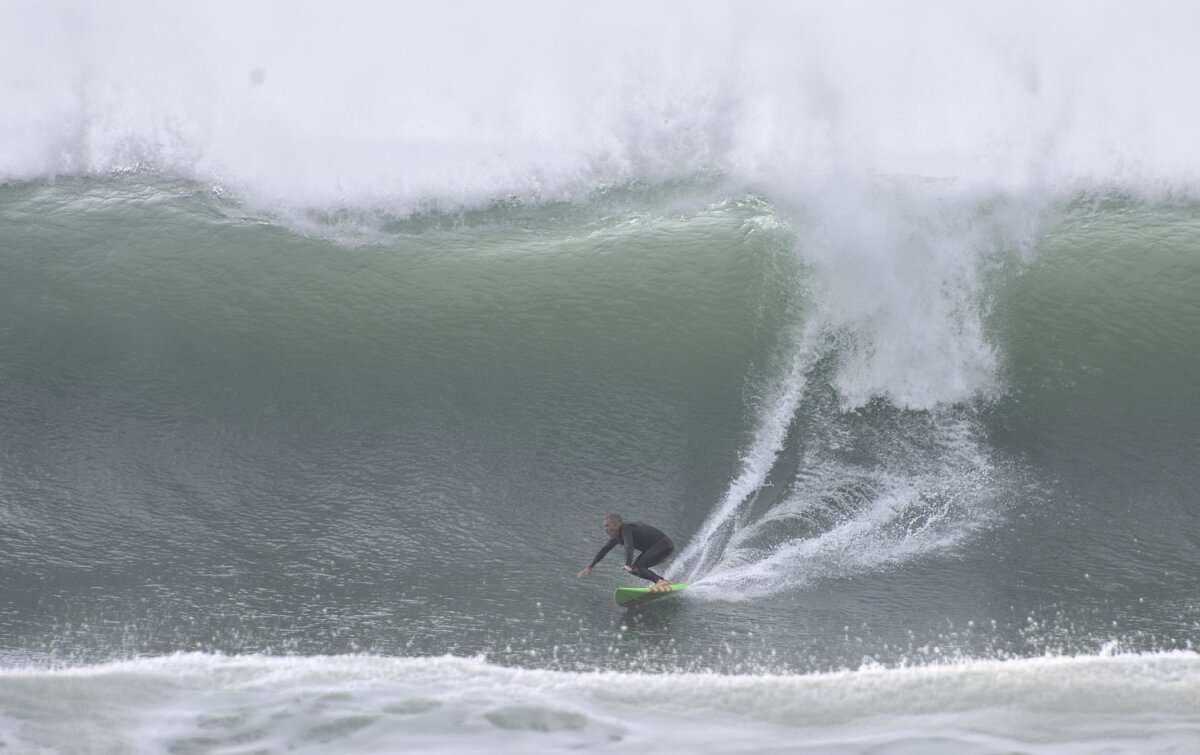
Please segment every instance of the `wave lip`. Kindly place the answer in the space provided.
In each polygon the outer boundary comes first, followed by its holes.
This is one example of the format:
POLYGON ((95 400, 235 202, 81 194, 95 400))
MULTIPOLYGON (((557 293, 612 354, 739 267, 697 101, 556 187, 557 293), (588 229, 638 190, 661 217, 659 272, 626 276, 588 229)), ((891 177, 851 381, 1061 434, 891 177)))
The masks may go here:
POLYGON ((267 204, 403 208, 478 204, 515 194, 527 199, 572 197, 603 184, 664 180, 712 170, 780 195, 818 175, 914 175, 952 177, 1000 189, 1121 185, 1129 189, 1194 191, 1200 184, 1200 151, 1188 125, 1197 121, 1190 73, 1200 63, 1191 32, 1199 19, 1194 5, 1158 3, 1137 12, 1089 3, 954 6, 927 2, 921 12, 876 23, 869 6, 802 7, 777 2, 757 6, 751 19, 735 4, 718 3, 566 9, 544 2, 519 22, 502 8, 360 6, 352 13, 293 3, 247 9, 224 3, 150 10, 141 2, 112 2, 96 8, 50 3, 10 3, 0 10, 0 94, 7 112, 0 124, 0 181, 150 169, 225 186, 267 204))

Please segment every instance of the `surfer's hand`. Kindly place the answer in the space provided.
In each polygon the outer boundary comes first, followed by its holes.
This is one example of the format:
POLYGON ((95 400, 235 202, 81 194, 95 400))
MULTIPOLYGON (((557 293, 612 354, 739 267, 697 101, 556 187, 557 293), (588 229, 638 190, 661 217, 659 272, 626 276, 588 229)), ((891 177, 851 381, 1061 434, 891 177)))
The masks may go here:
POLYGON ((591 571, 591 567, 586 567, 576 574, 577 578, 582 578, 588 575, 591 571))
POLYGON ((622 565, 621 569, 627 572, 632 572, 632 567, 628 565, 622 565))

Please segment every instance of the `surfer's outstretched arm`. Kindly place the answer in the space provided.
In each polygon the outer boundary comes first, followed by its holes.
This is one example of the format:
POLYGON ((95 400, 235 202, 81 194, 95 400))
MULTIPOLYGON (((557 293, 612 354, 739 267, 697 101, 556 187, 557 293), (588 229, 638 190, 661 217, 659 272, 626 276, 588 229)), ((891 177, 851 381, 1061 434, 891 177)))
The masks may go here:
POLYGON ((620 541, 619 537, 613 537, 600 549, 589 565, 582 570, 577 574, 577 578, 581 578, 587 576, 595 565, 606 556, 611 549, 620 541))

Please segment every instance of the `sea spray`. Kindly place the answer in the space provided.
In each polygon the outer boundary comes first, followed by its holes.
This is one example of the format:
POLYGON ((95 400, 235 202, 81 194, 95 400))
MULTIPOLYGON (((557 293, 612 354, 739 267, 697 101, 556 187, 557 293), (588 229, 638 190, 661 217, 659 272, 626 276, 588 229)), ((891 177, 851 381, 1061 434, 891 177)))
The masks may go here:
POLYGON ((533 3, 519 18, 503 7, 357 5, 348 12, 311 4, 209 4, 165 9, 142 1, 104 4, 11 3, 0 12, 6 112, 0 154, 0 181, 148 169, 218 185, 272 209, 367 207, 398 212, 478 206, 509 195, 532 201, 578 197, 601 185, 665 181, 704 172, 726 174, 736 187, 757 189, 779 202, 813 180, 901 175, 945 178, 1004 192, 1043 187, 1059 192, 1112 184, 1152 195, 1195 189, 1200 151, 1188 125, 1197 119, 1188 73, 1198 65, 1192 33, 1198 11, 1191 4, 1153 3, 1136 12, 1094 3, 956 5, 924 1, 902 15, 880 6, 767 3, 751 14, 725 3, 608 4, 602 8, 565 8, 553 3, 533 3))

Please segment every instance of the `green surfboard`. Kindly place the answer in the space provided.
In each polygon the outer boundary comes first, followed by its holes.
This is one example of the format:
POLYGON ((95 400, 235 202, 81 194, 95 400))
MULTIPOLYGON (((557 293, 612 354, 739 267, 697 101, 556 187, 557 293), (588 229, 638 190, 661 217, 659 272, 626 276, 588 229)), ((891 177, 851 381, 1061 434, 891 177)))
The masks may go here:
POLYGON ((625 607, 632 607, 682 592, 688 587, 688 583, 672 583, 668 585, 636 587, 620 587, 616 589, 614 597, 618 606, 625 607))

